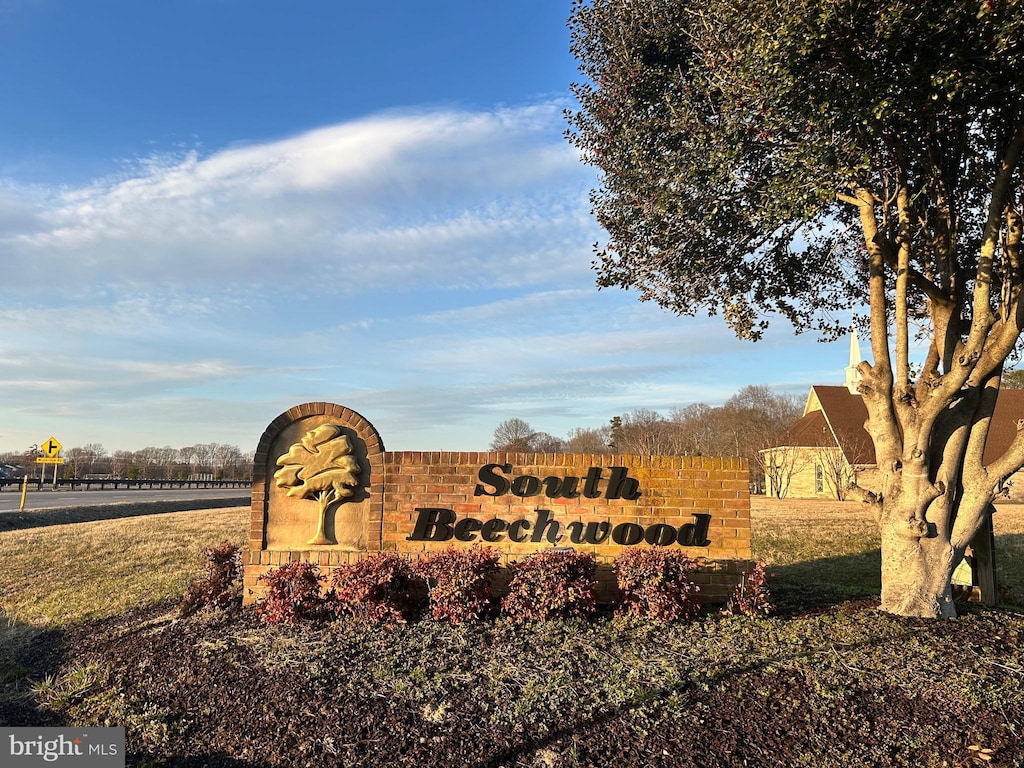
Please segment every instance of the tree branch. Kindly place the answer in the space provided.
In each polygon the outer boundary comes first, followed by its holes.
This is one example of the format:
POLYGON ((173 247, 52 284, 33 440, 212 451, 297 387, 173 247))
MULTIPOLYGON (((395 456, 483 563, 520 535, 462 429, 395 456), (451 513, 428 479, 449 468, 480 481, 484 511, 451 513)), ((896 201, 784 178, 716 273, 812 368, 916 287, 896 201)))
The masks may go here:
POLYGON ((876 457, 879 466, 894 466, 899 457, 901 442, 892 400, 893 382, 892 367, 888 341, 887 304, 885 281, 887 243, 879 231, 874 209, 879 200, 869 189, 859 188, 856 197, 862 229, 869 258, 869 298, 871 313, 871 345, 874 365, 860 364, 863 379, 862 392, 869 417, 867 426, 875 447, 876 457))
POLYGON ((873 492, 862 488, 852 483, 847 489, 846 493, 848 498, 858 501, 868 507, 877 523, 880 522, 883 505, 883 498, 873 492))

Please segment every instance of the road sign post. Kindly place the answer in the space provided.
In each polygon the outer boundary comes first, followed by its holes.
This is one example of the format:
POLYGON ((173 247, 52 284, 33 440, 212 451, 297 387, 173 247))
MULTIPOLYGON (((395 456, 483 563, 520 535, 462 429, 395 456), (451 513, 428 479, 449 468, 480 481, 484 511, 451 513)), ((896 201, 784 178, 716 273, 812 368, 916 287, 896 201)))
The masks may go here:
POLYGON ((45 456, 36 458, 36 463, 54 465, 53 478, 53 487, 56 488, 57 482, 57 465, 65 462, 64 459, 58 456, 63 446, 53 435, 40 447, 45 456))
MULTIPOLYGON (((53 472, 52 483, 55 489, 56 488, 57 480, 57 466, 64 463, 64 457, 38 457, 34 460, 37 464, 48 465, 53 465, 53 472)), ((45 470, 43 470, 43 478, 45 481, 45 470)))

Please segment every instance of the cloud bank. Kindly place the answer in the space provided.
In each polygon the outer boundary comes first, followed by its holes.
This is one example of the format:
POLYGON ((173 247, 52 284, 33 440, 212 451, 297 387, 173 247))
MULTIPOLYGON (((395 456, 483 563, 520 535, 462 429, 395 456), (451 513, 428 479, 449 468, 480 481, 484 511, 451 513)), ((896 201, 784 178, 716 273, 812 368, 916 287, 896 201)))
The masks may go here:
POLYGON ((196 150, 181 156, 158 155, 134 163, 124 172, 75 189, 20 189, 9 179, 0 191, 0 246, 8 253, 8 264, 31 281, 45 278, 52 288, 97 281, 109 285, 283 282, 311 285, 329 293, 381 287, 511 284, 554 279, 579 265, 566 266, 563 252, 567 245, 579 252, 578 234, 589 227, 584 199, 592 178, 560 135, 560 104, 545 104, 478 114, 453 112, 378 115, 263 144, 224 149, 202 157, 196 150))

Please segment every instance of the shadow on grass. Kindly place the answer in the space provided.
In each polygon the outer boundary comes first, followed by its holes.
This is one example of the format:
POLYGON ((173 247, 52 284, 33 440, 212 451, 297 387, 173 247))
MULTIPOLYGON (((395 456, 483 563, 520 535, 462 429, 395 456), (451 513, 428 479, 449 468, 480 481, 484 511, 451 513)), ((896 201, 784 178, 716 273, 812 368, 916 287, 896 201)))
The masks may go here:
POLYGON ((19 623, 0 610, 0 727, 40 727, 65 725, 61 719, 50 711, 37 707, 32 691, 32 683, 51 677, 56 677, 64 660, 63 633, 58 630, 34 627, 19 623))
POLYGON ((995 536, 995 557, 998 583, 1003 592, 1003 599, 1018 605, 1024 605, 1024 534, 1004 534, 995 536))
MULTIPOLYGON (((881 590, 881 553, 879 548, 858 554, 828 558, 771 567, 769 583, 779 615, 789 616, 824 610, 858 598, 879 597, 881 590)), ((995 543, 997 578, 1005 606, 1020 605, 1024 597, 1024 534, 1005 534, 996 536, 995 543)))
POLYGON ((83 507, 67 507, 25 512, 0 514, 0 531, 18 530, 74 523, 117 519, 157 514, 242 506, 248 506, 251 500, 249 496, 221 498, 169 501, 145 501, 83 507))
POLYGON ((790 616, 816 612, 828 609, 854 599, 871 597, 876 599, 881 593, 881 555, 880 548, 853 555, 840 556, 771 567, 769 581, 773 599, 779 615, 790 616))
MULTIPOLYGON (((701 681, 698 687, 691 679, 643 691, 628 701, 601 714, 578 721, 540 736, 525 736, 479 766, 485 768, 513 765, 538 765, 537 758, 544 749, 607 730, 615 730, 628 740, 630 736, 630 722, 634 713, 649 713, 667 705, 676 697, 683 697, 687 707, 696 708, 703 701, 719 701, 712 692, 723 686, 740 701, 747 694, 753 696, 761 675, 770 670, 775 670, 767 684, 778 687, 773 695, 793 697, 796 689, 786 687, 787 667, 792 665, 797 669, 790 676, 797 686, 805 673, 802 669, 813 667, 822 650, 811 646, 799 647, 747 661, 742 657, 701 681), (734 682, 748 679, 751 683, 741 684, 734 682)), ((695 733, 690 742, 694 753, 686 756, 675 755, 681 765, 749 765, 776 765, 781 766, 805 764, 807 746, 797 743, 797 731, 778 739, 779 733, 787 730, 785 725, 774 728, 775 744, 746 740, 733 733, 731 741, 723 728, 708 729, 707 733, 695 733)), ((836 597, 834 606, 826 600, 821 603, 822 614, 838 608, 840 614, 853 617, 869 607, 866 600, 836 597)), ((870 637, 843 645, 843 653, 851 653, 893 642, 892 638, 870 637)), ((653 764, 644 757, 628 760, 624 758, 617 765, 648 766, 653 764)), ((904 636, 913 636, 918 630, 911 622, 899 632, 904 636)), ((805 720, 798 711, 793 723, 796 730, 805 720)), ((737 713, 729 711, 727 719, 735 720, 737 713)), ((817 612, 804 610, 803 615, 817 612)))

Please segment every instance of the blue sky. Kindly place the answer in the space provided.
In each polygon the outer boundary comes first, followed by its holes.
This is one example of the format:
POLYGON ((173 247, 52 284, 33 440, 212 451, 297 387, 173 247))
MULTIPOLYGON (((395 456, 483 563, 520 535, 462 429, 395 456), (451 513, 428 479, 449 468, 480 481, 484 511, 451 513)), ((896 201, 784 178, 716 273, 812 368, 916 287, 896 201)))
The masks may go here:
POLYGON ((66 447, 98 441, 109 450, 220 441, 251 451, 268 422, 292 405, 313 400, 337 401, 373 421, 389 449, 483 450, 499 421, 515 416, 560 437, 573 427, 595 427, 637 407, 665 412, 695 402, 718 404, 747 383, 803 394, 811 383, 842 383, 847 343, 822 345, 778 322, 762 343, 736 342, 719 318, 678 318, 621 290, 597 290, 589 262, 601 232, 589 214, 588 191, 598 180, 563 137, 576 67, 568 49, 569 0, 399 2, 200 0, 154 3, 131 0, 0 0, 0 411, 0 450, 19 450, 55 434, 66 447))

